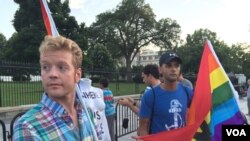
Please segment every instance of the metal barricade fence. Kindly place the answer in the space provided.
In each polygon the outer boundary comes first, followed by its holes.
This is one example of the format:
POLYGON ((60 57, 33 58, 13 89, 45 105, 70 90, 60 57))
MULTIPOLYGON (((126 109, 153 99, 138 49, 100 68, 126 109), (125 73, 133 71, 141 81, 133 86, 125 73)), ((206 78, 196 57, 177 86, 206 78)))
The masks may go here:
MULTIPOLYGON (((22 105, 35 104, 39 102, 42 97, 44 90, 42 86, 40 71, 40 66, 39 64, 12 62, 8 61, 0 60, 0 107, 9 107, 22 105)), ((102 78, 108 78, 110 83, 109 84, 109 89, 117 96, 127 95, 132 94, 136 94, 145 88, 145 84, 142 82, 141 75, 141 71, 127 72, 121 72, 117 70, 93 69, 82 68, 84 76, 82 77, 87 77, 91 79, 93 86, 99 86, 99 80, 102 78)))
POLYGON ((12 118, 12 119, 10 123, 9 131, 6 130, 6 126, 4 122, 5 121, 0 120, 0 124, 2 128, 2 140, 1 139, 0 137, 0 141, 8 141, 6 140, 11 141, 12 141, 12 139, 14 132, 14 124, 17 119, 18 121, 18 117, 19 118, 26 112, 21 112, 17 114, 12 118))
POLYGON ((19 113, 13 117, 12 121, 11 119, 10 128, 10 132, 7 137, 9 137, 7 138, 11 141, 14 133, 14 125, 15 121, 19 119, 24 113, 25 115, 25 112, 20 112, 22 113, 19 113))
MULTIPOLYGON (((128 107, 120 105, 121 104, 116 104, 115 110, 116 108, 115 125, 115 133, 116 141, 118 141, 118 138, 122 137, 126 135, 134 132, 137 130, 139 123, 139 118, 137 114, 136 114, 131 110, 128 107), (123 125, 124 119, 127 120, 127 125, 126 127, 123 125)), ((3 138, 2 140, 5 141, 9 140, 10 141, 12 140, 14 127, 14 122, 24 114, 26 112, 20 112, 13 117, 10 123, 10 131, 6 131, 6 127, 4 122, 1 119, 0 121, 0 125, 2 129, 2 134, 3 138)), ((140 99, 135 99, 136 101, 140 101, 140 99)), ((1 137, 0 139, 1 140, 1 137)))
MULTIPOLYGON (((127 135, 136 131, 139 125, 139 119, 138 115, 131 110, 131 109, 126 106, 123 106, 119 104, 116 104, 116 108, 115 125, 115 135, 116 141, 118 141, 118 137, 119 138, 123 136, 127 135), (126 124, 128 125, 123 125, 126 124)), ((134 99, 139 102, 141 100, 139 99, 134 99)))
MULTIPOLYGON (((2 134, 2 141, 6 141, 6 136, 7 138, 6 133, 6 128, 4 123, 1 119, 0 121, 1 128, 0 132, 1 131, 3 132, 1 133, 0 134, 2 134)), ((0 139, 1 139, 1 138, 0 137, 0 139)))

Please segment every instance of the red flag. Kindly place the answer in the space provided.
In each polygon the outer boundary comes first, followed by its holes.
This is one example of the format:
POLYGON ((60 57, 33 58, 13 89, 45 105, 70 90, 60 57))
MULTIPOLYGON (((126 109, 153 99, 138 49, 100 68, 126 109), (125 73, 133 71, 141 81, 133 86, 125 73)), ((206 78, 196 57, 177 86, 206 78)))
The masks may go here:
MULTIPOLYGON (((186 126, 185 127, 173 130, 161 132, 162 133, 154 134, 140 137, 138 138, 144 141, 157 141, 161 140, 168 141, 191 141, 200 126, 203 122, 207 115, 208 115, 211 108, 212 98, 210 85, 209 76, 209 67, 207 63, 209 58, 209 56, 208 58, 209 53, 208 51, 204 49, 197 78, 194 94, 194 95, 191 106, 188 113, 188 122, 186 126)), ((207 43, 206 41, 204 48, 206 47, 207 43)))
POLYGON ((40 0, 41 9, 44 22, 48 35, 55 36, 59 36, 59 34, 56 28, 55 24, 51 15, 51 13, 48 7, 47 2, 46 0, 40 0))
POLYGON ((212 95, 210 84, 210 77, 209 79, 210 72, 209 67, 211 67, 209 63, 208 65, 210 52, 207 48, 208 44, 208 41, 206 41, 204 47, 204 49, 201 60, 199 70, 197 77, 196 85, 194 95, 192 104, 190 108, 189 113, 188 124, 191 124, 197 121, 198 120, 204 120, 209 111, 210 111, 212 103, 212 95))

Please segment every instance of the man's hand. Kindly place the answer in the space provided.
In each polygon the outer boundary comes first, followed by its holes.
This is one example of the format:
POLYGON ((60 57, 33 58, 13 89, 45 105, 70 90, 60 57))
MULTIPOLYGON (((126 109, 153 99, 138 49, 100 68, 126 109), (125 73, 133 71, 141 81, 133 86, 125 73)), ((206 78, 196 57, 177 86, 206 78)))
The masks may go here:
POLYGON ((133 105, 133 99, 129 97, 123 97, 125 98, 121 98, 118 100, 118 104, 122 104, 121 105, 129 107, 133 105))

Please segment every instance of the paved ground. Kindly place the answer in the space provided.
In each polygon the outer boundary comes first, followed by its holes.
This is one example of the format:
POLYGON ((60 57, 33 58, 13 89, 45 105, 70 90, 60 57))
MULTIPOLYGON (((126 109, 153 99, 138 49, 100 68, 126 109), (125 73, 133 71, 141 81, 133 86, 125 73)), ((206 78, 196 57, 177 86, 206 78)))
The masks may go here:
POLYGON ((132 136, 136 136, 137 135, 135 131, 134 133, 129 134, 125 136, 118 138, 118 141, 134 141, 136 140, 132 139, 132 136))
MULTIPOLYGON (((240 108, 244 115, 246 115, 248 113, 247 104, 247 97, 244 97, 239 99, 239 104, 240 108)), ((249 124, 250 124, 250 116, 246 116, 247 119, 249 124)))

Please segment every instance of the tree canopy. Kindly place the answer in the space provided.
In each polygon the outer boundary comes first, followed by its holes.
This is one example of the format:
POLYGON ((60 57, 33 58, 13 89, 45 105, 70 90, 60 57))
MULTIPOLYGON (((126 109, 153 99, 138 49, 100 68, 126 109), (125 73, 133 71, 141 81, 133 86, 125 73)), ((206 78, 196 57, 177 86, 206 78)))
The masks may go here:
MULTIPOLYGON (((96 16, 97 20, 88 27, 83 23, 78 24, 75 17, 69 15, 70 11, 69 4, 69 0, 49 0, 48 5, 57 28, 60 35, 67 37, 77 42, 84 52, 84 57, 83 64, 85 68, 98 69, 109 69, 108 67, 114 70, 117 66, 121 67, 120 71, 124 72, 124 66, 128 75, 132 71, 131 64, 137 54, 144 48, 151 44, 161 48, 161 52, 172 50, 176 51, 184 59, 182 67, 184 73, 197 73, 204 45, 205 38, 210 40, 222 65, 227 72, 243 73, 250 77, 250 54, 249 45, 241 43, 228 46, 223 40, 219 40, 215 32, 205 29, 197 29, 191 34, 187 34, 185 41, 180 40, 181 26, 174 20, 167 17, 157 20, 152 8, 143 0, 122 0, 115 9, 104 12, 96 16), (100 56, 104 56, 108 60, 100 60, 100 56), (126 60, 118 65, 119 60, 126 60), (93 54, 99 54, 98 56, 93 54)), ((39 2, 38 0, 13 0, 20 5, 14 16, 13 25, 16 31, 8 41, 0 32, 0 59, 6 59, 14 61, 33 62, 38 62, 39 58, 38 48, 46 33, 39 2)))
POLYGON ((158 23, 155 19, 155 15, 152 9, 149 4, 145 4, 144 0, 122 0, 115 10, 102 13, 97 16, 97 21, 91 25, 90 30, 90 37, 91 43, 101 43, 107 46, 114 58, 119 57, 124 57, 126 61, 127 72, 131 72, 131 64, 135 57, 142 48, 145 47, 151 43, 155 44, 163 48, 170 49, 174 47, 180 36, 180 27, 175 21, 170 19, 171 18, 161 19, 158 23))
MULTIPOLYGON (((4 53, 4 58, 8 58, 10 60, 29 61, 33 61, 38 62, 39 58, 38 48, 45 35, 47 34, 46 31, 43 20, 39 1, 29 0, 14 0, 18 5, 19 3, 19 8, 16 12, 14 16, 13 25, 16 31, 8 41, 7 46, 4 53)), ((80 27, 74 17, 69 15, 70 11, 69 4, 68 0, 61 2, 61 0, 51 0, 47 3, 49 7, 58 30, 59 34, 77 41, 83 49, 87 44, 86 39, 84 42, 84 38, 80 38, 80 32, 85 28, 84 25, 80 27)))
POLYGON ((88 70, 91 70, 91 73, 94 77, 94 75, 98 75, 107 77, 112 78, 112 75, 114 75, 114 73, 109 73, 111 72, 115 72, 116 70, 115 62, 110 53, 104 45, 100 44, 96 44, 91 50, 88 50, 87 55, 88 60, 89 58, 89 62, 87 66, 88 66, 88 70))
POLYGON ((199 29, 193 32, 193 34, 189 34, 187 35, 185 44, 184 44, 177 49, 178 54, 180 55, 182 59, 186 59, 183 61, 182 68, 184 73, 190 73, 197 74, 197 73, 199 69, 200 62, 204 47, 204 42, 206 39, 210 40, 217 55, 223 67, 227 73, 241 73, 246 74, 249 78, 250 76, 248 72, 247 73, 250 64, 249 63, 249 52, 248 54, 246 50, 250 46, 245 44, 240 44, 232 45, 231 47, 227 45, 224 41, 219 40, 215 32, 213 32, 208 29, 199 29))
POLYGON ((0 60, 2 58, 3 54, 3 49, 4 49, 6 45, 6 41, 7 42, 5 37, 1 32, 0 35, 0 60))

